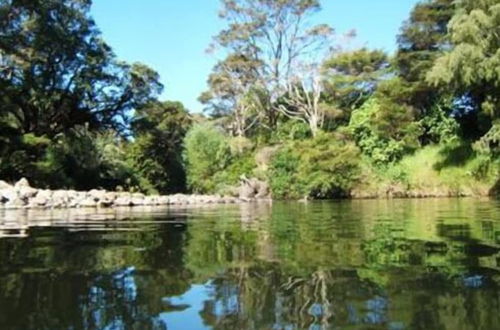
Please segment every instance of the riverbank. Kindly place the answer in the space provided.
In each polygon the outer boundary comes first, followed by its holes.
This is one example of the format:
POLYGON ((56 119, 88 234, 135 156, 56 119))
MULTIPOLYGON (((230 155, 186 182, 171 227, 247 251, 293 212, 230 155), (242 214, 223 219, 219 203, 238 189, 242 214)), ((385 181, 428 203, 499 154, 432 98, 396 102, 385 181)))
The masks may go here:
MULTIPOLYGON (((268 188, 264 183, 254 179, 244 181, 236 193, 237 196, 183 194, 165 195, 147 195, 140 193, 110 191, 95 189, 87 191, 38 189, 30 186, 29 182, 24 178, 12 185, 0 180, 0 209, 53 209, 76 208, 104 208, 127 207, 152 207, 165 206, 233 204, 272 200, 270 194, 263 193, 259 194, 259 189, 266 192, 268 188)), ((375 187, 373 184, 362 185, 352 191, 348 198, 353 199, 431 198, 470 197, 486 197, 495 195, 494 191, 482 185, 465 189, 449 189, 449 187, 430 187, 418 189, 410 189, 400 184, 393 184, 381 183, 375 187)))
POLYGON ((41 209, 64 208, 101 208, 124 207, 160 206, 177 205, 195 205, 224 204, 247 203, 258 199, 252 198, 213 195, 187 195, 183 194, 167 195, 154 195, 148 196, 141 193, 118 192, 94 189, 89 191, 61 190, 57 190, 39 189, 31 187, 28 181, 23 178, 13 185, 9 184, 4 181, 0 181, 0 208, 11 209, 41 209))

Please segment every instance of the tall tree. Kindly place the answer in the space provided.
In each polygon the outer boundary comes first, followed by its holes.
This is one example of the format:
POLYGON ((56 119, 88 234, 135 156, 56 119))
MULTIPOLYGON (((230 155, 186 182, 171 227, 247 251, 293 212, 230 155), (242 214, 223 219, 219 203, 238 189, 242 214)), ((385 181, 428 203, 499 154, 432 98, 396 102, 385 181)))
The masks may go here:
POLYGON ((208 79, 209 90, 203 93, 199 98, 202 103, 206 105, 206 109, 215 117, 226 116, 230 117, 231 122, 229 131, 238 136, 245 136, 250 129, 257 123, 261 116, 257 109, 261 107, 259 94, 257 90, 258 74, 258 70, 261 63, 250 59, 243 54, 230 54, 223 60, 218 63, 214 68, 208 79))
POLYGON ((407 99, 406 103, 414 108, 423 115, 436 101, 440 94, 438 90, 426 82, 426 75, 432 66, 436 58, 440 56, 445 50, 449 48, 449 39, 447 33, 447 25, 454 12, 454 0, 424 0, 417 4, 410 13, 410 18, 404 23, 398 36, 398 49, 394 59, 395 68, 397 69, 397 74, 401 79, 402 87, 406 92, 407 99))
POLYGON ((334 52, 331 56, 326 59, 322 65, 322 69, 325 77, 325 97, 329 103, 335 104, 342 112, 337 115, 345 121, 349 121, 349 117, 352 110, 360 107, 375 91, 378 84, 384 77, 387 73, 389 64, 387 55, 383 51, 377 50, 369 50, 365 48, 352 51, 334 52))
POLYGON ((439 58, 428 75, 428 81, 435 86, 445 85, 450 87, 455 91, 457 96, 463 96, 462 100, 468 101, 469 106, 483 118, 484 126, 479 128, 479 134, 484 133, 489 127, 492 121, 498 120, 500 115, 500 3, 496 0, 483 0, 479 1, 467 0, 460 0, 458 4, 458 9, 449 24, 449 38, 455 47, 439 58))
POLYGON ((286 92, 282 97, 279 106, 280 112, 291 119, 301 121, 307 124, 313 136, 316 136, 318 132, 324 125, 327 109, 326 105, 322 103, 323 87, 319 68, 314 67, 306 67, 301 70, 297 68, 298 72, 296 72, 289 84, 286 92))
POLYGON ((275 127, 279 112, 276 102, 286 90, 294 70, 298 63, 318 56, 319 51, 324 50, 333 31, 327 24, 309 26, 308 19, 321 8, 318 0, 281 0, 277 1, 263 0, 222 0, 222 9, 219 16, 228 22, 228 27, 220 32, 214 39, 214 47, 221 47, 231 54, 244 54, 246 58, 261 64, 258 71, 258 87, 266 91, 268 103, 261 109, 265 115, 268 126, 275 127))
POLYGON ((156 101, 147 104, 137 109, 136 113, 132 122, 132 131, 135 139, 130 147, 129 156, 133 167, 139 173, 142 180, 141 184, 143 189, 162 193, 181 192, 186 190, 186 177, 182 157, 182 146, 184 137, 191 123, 191 118, 181 102, 160 102, 156 101))
POLYGON ((8 0, 0 2, 0 112, 4 116, 9 116, 11 121, 23 134, 30 133, 52 137, 78 125, 86 124, 92 129, 105 127, 120 128, 126 118, 127 111, 151 100, 162 89, 157 73, 142 64, 130 65, 116 60, 111 48, 104 42, 89 13, 91 4, 90 0, 8 0))

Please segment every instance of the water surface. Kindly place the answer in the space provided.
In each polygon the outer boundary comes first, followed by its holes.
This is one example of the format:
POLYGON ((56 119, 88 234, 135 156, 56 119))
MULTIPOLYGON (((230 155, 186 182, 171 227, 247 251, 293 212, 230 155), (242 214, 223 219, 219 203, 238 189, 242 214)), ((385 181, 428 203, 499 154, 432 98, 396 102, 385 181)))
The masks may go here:
POLYGON ((358 201, 237 205, 178 209, 148 209, 93 211, 0 211, 0 329, 378 329, 500 329, 500 201, 468 199, 433 199, 421 200, 358 201))

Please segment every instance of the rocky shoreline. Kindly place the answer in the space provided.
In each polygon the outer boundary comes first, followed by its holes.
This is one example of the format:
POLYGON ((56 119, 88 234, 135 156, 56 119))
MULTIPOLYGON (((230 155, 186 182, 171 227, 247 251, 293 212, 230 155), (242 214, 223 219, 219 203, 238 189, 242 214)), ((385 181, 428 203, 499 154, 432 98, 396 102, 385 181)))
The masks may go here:
POLYGON ((241 195, 238 197, 214 195, 186 195, 182 194, 168 195, 152 195, 148 196, 141 193, 118 192, 94 189, 89 191, 61 190, 57 190, 39 189, 31 187, 28 181, 24 178, 12 185, 4 181, 0 181, 0 208, 9 209, 46 209, 69 208, 101 208, 124 207, 159 206, 178 205, 194 205, 246 203, 261 199, 269 199, 255 196, 251 194, 241 195))

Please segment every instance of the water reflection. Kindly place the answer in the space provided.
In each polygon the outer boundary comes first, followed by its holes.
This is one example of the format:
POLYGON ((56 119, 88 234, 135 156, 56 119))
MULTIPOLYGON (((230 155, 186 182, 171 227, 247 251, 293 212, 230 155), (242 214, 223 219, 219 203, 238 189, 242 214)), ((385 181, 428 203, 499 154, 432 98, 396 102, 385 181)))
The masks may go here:
POLYGON ((495 201, 442 199, 407 201, 361 201, 232 205, 198 209, 111 211, 73 216, 67 214, 3 215, 0 229, 7 233, 21 223, 26 238, 4 237, 0 241, 0 328, 5 329, 262 329, 495 329, 500 322, 500 203, 495 201))

